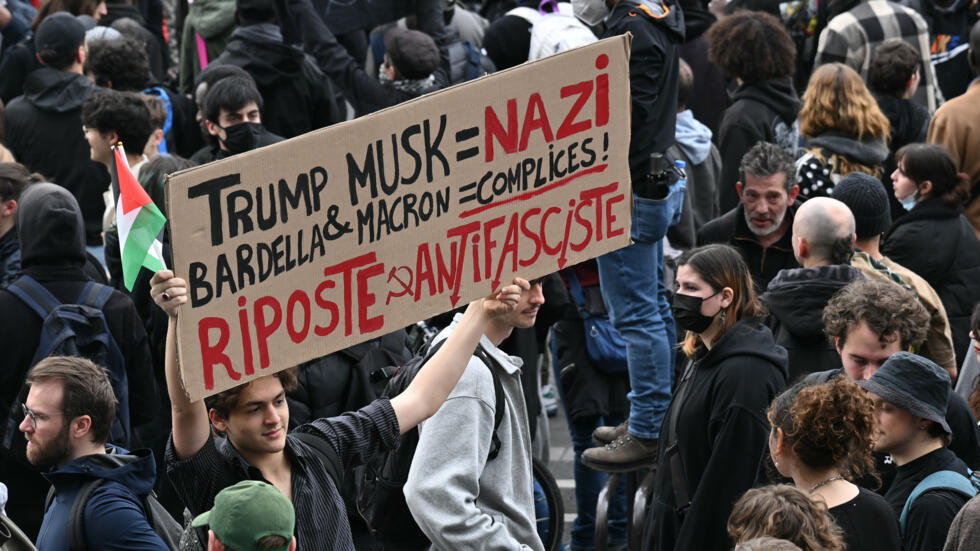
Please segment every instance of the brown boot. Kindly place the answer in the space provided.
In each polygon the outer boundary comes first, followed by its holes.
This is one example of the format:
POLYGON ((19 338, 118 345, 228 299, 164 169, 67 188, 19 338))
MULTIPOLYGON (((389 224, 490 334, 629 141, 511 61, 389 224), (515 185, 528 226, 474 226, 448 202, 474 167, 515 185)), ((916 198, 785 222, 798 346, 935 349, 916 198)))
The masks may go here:
POLYGON ((592 441, 597 446, 604 446, 612 442, 618 438, 627 434, 629 424, 628 420, 614 427, 612 426, 602 426, 595 429, 592 434, 592 441))
POLYGON ((586 466, 598 471, 619 473, 631 471, 641 467, 650 466, 656 461, 658 450, 658 440, 639 438, 628 433, 603 447, 591 448, 582 453, 582 463, 586 466))

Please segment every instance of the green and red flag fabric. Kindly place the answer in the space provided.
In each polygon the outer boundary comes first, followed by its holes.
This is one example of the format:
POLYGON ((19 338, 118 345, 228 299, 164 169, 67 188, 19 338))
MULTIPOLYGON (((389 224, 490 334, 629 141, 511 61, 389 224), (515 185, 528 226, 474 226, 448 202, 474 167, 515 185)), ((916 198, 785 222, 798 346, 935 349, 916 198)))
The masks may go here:
POLYGON ((114 161, 112 167, 112 184, 116 199, 115 219, 118 232, 124 283, 127 290, 131 292, 142 266, 154 272, 165 269, 166 265, 163 258, 162 233, 167 220, 131 172, 122 144, 113 147, 114 161))

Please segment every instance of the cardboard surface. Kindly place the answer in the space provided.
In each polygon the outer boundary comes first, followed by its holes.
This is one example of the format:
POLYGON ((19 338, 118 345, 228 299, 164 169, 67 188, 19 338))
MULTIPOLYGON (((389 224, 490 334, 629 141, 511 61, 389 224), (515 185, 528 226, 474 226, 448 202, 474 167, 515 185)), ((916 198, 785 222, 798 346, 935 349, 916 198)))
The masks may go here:
POLYGON ((517 274, 530 280, 629 244, 631 199, 628 163, 630 108, 628 72, 629 37, 612 38, 476 80, 367 116, 234 157, 169 176, 168 199, 175 272, 188 281, 192 301, 181 309, 178 320, 178 350, 183 381, 190 398, 197 399, 414 323, 491 293, 517 274))

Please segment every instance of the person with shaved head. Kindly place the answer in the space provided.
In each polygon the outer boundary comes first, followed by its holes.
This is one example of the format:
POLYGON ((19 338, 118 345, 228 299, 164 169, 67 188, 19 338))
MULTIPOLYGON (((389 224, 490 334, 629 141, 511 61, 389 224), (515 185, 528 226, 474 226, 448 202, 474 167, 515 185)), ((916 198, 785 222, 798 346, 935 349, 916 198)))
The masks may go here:
POLYGON ((790 382, 813 372, 836 368, 840 363, 838 355, 824 333, 822 317, 824 307, 834 294, 853 280, 865 278, 860 271, 849 264, 855 240, 855 219, 845 204, 829 197, 816 197, 800 205, 793 221, 791 241, 795 257, 802 267, 781 270, 771 282, 762 298, 767 304, 772 315, 771 324, 777 343, 785 347, 789 354, 790 382))

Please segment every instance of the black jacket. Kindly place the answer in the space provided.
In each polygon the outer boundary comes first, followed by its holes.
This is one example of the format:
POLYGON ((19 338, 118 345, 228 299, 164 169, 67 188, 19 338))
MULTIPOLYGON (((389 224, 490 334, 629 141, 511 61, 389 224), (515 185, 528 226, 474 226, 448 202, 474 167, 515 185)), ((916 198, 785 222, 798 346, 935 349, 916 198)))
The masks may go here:
POLYGON ((690 65, 698 92, 687 99, 687 107, 692 110, 696 119, 711 129, 715 143, 717 143, 718 134, 724 114, 731 101, 726 89, 726 79, 722 69, 708 59, 709 44, 704 34, 717 19, 701 4, 684 7, 685 41, 680 50, 680 57, 690 65))
POLYGON ((632 37, 629 67, 631 99, 631 135, 629 155, 630 171, 633 183, 642 182, 650 171, 650 154, 665 152, 674 142, 674 133, 676 121, 679 48, 684 39, 684 19, 682 10, 671 0, 662 2, 653 0, 623 0, 614 7, 606 20, 607 29, 603 37, 615 36, 630 32, 632 37), (652 16, 664 12, 660 17, 652 16))
MULTIPOLYGON (((903 537, 905 548, 909 550, 925 550, 942 549, 954 517, 969 498, 957 492, 937 489, 922 494, 915 500, 910 508, 906 521, 906 528, 903 537)), ((894 483, 885 496, 898 518, 901 514, 905 503, 916 485, 929 475, 941 470, 950 470, 968 477, 966 466, 948 449, 940 448, 899 467, 894 483)))
POLYGON ((0 238, 0 288, 4 287, 17 278, 20 274, 20 261, 21 257, 20 246, 17 227, 15 226, 0 238))
POLYGON ((433 71, 434 80, 433 85, 420 93, 412 93, 381 84, 374 76, 368 74, 340 43, 322 20, 311 2, 307 0, 288 0, 287 5, 291 17, 301 30, 305 48, 315 59, 319 67, 341 91, 354 108, 356 115, 360 116, 413 99, 425 93, 447 87, 450 82, 450 65, 447 47, 452 36, 446 31, 443 21, 441 5, 431 0, 419 0, 417 8, 417 18, 419 30, 431 36, 440 50, 441 64, 433 71))
POLYGON ((745 83, 737 88, 732 96, 732 104, 728 107, 722 120, 717 143, 722 157, 722 171, 719 183, 719 198, 721 211, 733 209, 738 202, 735 185, 739 178, 739 165, 744 154, 759 141, 766 141, 779 145, 788 151, 795 151, 798 134, 794 124, 801 105, 790 76, 761 82, 745 83))
POLYGON ((782 269, 769 284, 766 293, 761 297, 771 312, 770 324, 777 343, 787 349, 789 361, 789 382, 811 373, 840 367, 839 355, 824 333, 822 315, 827 302, 839 290, 855 279, 864 279, 863 273, 849 265, 831 265, 807 268, 782 269))
POLYGON ((236 65, 246 70, 255 80, 264 101, 262 120, 265 127, 272 132, 285 138, 289 138, 342 121, 345 117, 336 104, 333 86, 312 60, 299 48, 283 43, 279 28, 270 22, 236 29, 232 34, 225 51, 214 63, 236 65))
POLYGON ((0 82, 0 100, 9 105, 12 100, 24 93, 24 85, 29 74, 42 66, 35 54, 34 39, 30 37, 16 45, 7 45, 0 66, 0 75, 4 75, 0 82))
POLYGON ((770 428, 765 413, 770 402, 786 386, 786 350, 775 344, 771 331, 757 318, 739 320, 708 350, 701 350, 680 381, 666 415, 660 437, 660 452, 651 512, 648 516, 649 536, 643 548, 658 551, 680 550, 729 551, 733 545, 727 534, 726 523, 736 500, 755 483, 764 457, 770 428), (675 480, 686 480, 691 503, 680 515, 677 511, 675 480), (671 459, 674 442, 679 453, 683 473, 674 472, 671 459), (678 416, 676 435, 670 431, 674 416, 678 416))
POLYGON ((930 198, 920 202, 910 211, 896 220, 886 234, 881 252, 897 263, 913 271, 927 281, 937 292, 947 312, 952 333, 957 365, 962 363, 969 347, 970 316, 974 305, 980 302, 980 243, 970 223, 962 214, 962 209, 948 208, 939 198, 930 198))
MULTIPOLYGON (((762 293, 780 270, 799 267, 791 246, 791 232, 789 228, 779 241, 767 248, 763 248, 756 237, 749 229, 744 216, 744 208, 739 202, 738 206, 705 225, 697 231, 697 245, 716 243, 728 244, 738 249, 746 262, 755 284, 757 292, 762 293)), ((792 220, 799 203, 790 207, 786 215, 792 225, 792 220)))
MULTIPOLYGON (((74 199, 64 190, 56 186, 46 186, 47 190, 24 193, 20 207, 18 225, 20 231, 23 272, 38 281, 62 302, 74 303, 88 280, 84 273, 85 257, 83 224, 74 199)), ((129 386, 130 421, 137 435, 143 430, 142 426, 153 420, 159 396, 154 382, 146 334, 132 301, 124 294, 114 290, 103 310, 108 328, 120 348, 126 363, 129 386)), ((39 344, 42 320, 32 309, 4 288, 0 293, 0 349, 3 353, 0 371, 0 412, 5 416, 18 395, 39 344)), ((37 530, 41 520, 42 507, 47 485, 35 468, 29 465, 24 457, 24 437, 16 430, 12 450, 0 450, 0 477, 10 488, 11 499, 6 509, 25 530, 37 530)))
POLYGON ((96 88, 83 75, 42 67, 28 76, 24 86, 24 95, 13 100, 6 108, 5 117, 7 145, 16 158, 32 172, 37 172, 71 192, 79 203, 85 223, 86 244, 101 245, 102 220, 105 207, 102 195, 109 187, 109 175, 104 166, 91 160, 89 146, 82 131, 81 106, 96 88))

